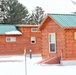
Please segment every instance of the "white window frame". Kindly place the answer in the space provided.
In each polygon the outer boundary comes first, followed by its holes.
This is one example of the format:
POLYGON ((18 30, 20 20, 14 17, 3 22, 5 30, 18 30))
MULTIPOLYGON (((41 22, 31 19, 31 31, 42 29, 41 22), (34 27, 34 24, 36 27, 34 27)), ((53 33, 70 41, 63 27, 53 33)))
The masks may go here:
POLYGON ((74 39, 76 39, 76 32, 74 32, 74 39))
POLYGON ((31 44, 32 44, 36 44, 36 37, 31 37, 31 44), (33 43, 32 40, 33 39, 35 39, 35 42, 33 43))
POLYGON ((49 52, 52 53, 56 53, 56 34, 54 33, 49 33, 49 52), (54 42, 50 42, 50 35, 53 34, 55 35, 55 42, 53 43, 54 42), (54 52, 50 50, 50 44, 55 44, 55 51, 54 52))
POLYGON ((37 28, 31 28, 31 32, 37 32, 37 28), (33 31, 33 29, 36 29, 36 31, 33 31))
POLYGON ((6 42, 16 42, 16 37, 10 37, 6 37, 6 42), (7 39, 9 38, 11 40, 8 41, 7 39))

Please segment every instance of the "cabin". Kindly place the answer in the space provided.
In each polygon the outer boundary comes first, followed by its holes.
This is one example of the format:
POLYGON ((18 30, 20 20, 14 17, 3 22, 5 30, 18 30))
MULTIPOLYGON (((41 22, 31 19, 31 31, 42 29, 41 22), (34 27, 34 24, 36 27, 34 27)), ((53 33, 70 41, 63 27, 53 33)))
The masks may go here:
POLYGON ((67 65, 76 64, 76 15, 74 14, 49 14, 43 21, 39 27, 38 26, 38 31, 41 31, 41 45, 42 49, 41 47, 42 55, 43 59, 46 59, 50 57, 51 58, 58 56, 62 57, 61 58, 60 63, 63 65, 67 65))
POLYGON ((38 26, 36 25, 18 25, 4 24, 0 24, 0 55, 13 55, 24 54, 24 49, 26 49, 26 53, 29 54, 31 49, 33 55, 34 54, 41 54, 41 44, 40 46, 41 40, 41 36, 40 38, 41 34, 40 31, 37 31, 38 26))
POLYGON ((61 58, 57 58, 59 61, 57 61, 59 63, 60 60, 60 62, 63 66, 64 65, 75 64, 76 66, 76 14, 50 14, 48 15, 47 15, 40 25, 13 25, 9 24, 11 25, 5 24, 7 25, 0 24, 0 55, 13 55, 22 54, 24 53, 24 49, 26 49, 26 53, 29 54, 31 49, 33 55, 34 54, 41 54, 43 59, 49 59, 50 61, 54 58, 55 59, 51 61, 56 61, 56 58, 56 57, 60 57, 61 58))

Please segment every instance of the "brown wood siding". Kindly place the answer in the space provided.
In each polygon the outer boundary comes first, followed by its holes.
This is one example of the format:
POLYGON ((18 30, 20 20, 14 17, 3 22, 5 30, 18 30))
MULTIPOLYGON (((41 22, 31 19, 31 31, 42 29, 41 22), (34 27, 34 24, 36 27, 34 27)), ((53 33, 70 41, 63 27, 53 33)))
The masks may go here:
POLYGON ((71 60, 75 59, 76 61, 76 40, 74 36, 74 34, 76 31, 76 29, 65 29, 65 52, 66 50, 65 55, 65 60, 71 60))
MULTIPOLYGON (((57 56, 61 55, 60 52, 61 48, 63 51, 65 48, 65 44, 64 33, 64 29, 59 26, 59 25, 55 23, 56 22, 50 19, 48 23, 46 23, 46 25, 42 30, 41 36, 42 38, 41 46, 42 48, 42 54, 43 58, 46 58, 50 56, 50 57, 54 56, 58 55, 57 56), (55 33, 56 35, 56 53, 50 53, 49 50, 49 33, 55 33)), ((63 55, 64 57, 64 54, 63 55)))
POLYGON ((38 28, 36 27, 20 27, 20 28, 23 33, 22 37, 23 39, 22 43, 23 41, 25 45, 27 51, 26 51, 28 55, 29 53, 30 48, 31 49, 33 54, 41 54, 41 32, 31 32, 31 28, 38 28), (36 43, 35 44, 31 44, 31 37, 36 37, 36 43))
MULTIPOLYGON (((41 40, 40 35, 41 37, 41 32, 31 32, 31 29, 32 27, 19 27, 20 31, 21 29, 22 35, 0 35, 0 55, 11 55, 15 54, 13 55, 18 54, 23 54, 24 52, 25 47, 27 51, 27 54, 29 54, 29 52, 30 48, 31 49, 33 54, 40 54, 41 52, 41 40), (16 42, 6 42, 6 37, 16 37, 16 42), (31 44, 31 37, 36 37, 36 44, 31 44)), ((33 28, 34 28, 35 27, 33 27, 33 28)), ((36 28, 37 28, 37 27, 36 26, 36 28)))
POLYGON ((23 43, 20 42, 21 40, 19 38, 21 37, 21 35, 0 35, 0 55, 12 55, 12 54, 22 54, 23 53, 23 47, 21 47, 23 43), (6 37, 16 37, 16 42, 6 42, 6 37), (19 39, 19 40, 18 40, 19 39))

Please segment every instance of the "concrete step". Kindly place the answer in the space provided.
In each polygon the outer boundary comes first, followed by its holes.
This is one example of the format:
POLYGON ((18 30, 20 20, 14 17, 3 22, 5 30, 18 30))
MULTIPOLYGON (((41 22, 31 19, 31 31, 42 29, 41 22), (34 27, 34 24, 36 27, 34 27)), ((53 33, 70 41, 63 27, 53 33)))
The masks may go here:
MULTIPOLYGON (((42 55, 40 54, 32 54, 31 56, 34 57, 42 57, 42 55)), ((30 57, 30 55, 31 54, 26 54, 27 57, 30 57)))

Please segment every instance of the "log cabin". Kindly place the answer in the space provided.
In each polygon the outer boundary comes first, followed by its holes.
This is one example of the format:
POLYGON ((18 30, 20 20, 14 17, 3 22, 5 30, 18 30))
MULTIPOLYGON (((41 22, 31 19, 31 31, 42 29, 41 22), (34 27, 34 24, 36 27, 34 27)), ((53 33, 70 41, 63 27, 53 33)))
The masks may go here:
POLYGON ((39 27, 38 28, 39 31, 41 31, 41 43, 42 55, 43 59, 46 58, 46 59, 50 57, 51 58, 56 56, 60 56, 61 58, 60 63, 63 65, 67 65, 76 64, 76 14, 49 14, 43 21, 39 27))
POLYGON ((26 53, 29 54, 29 51, 32 50, 32 53, 35 54, 42 54, 42 58, 44 59, 60 56, 61 58, 60 63, 63 65, 76 64, 76 15, 74 14, 49 14, 49 16, 48 14, 46 18, 45 16, 45 18, 39 26, 37 25, 11 25, 5 24, 7 25, 0 24, 0 55, 12 55, 23 54, 24 52, 25 47, 26 49, 26 53))
POLYGON ((41 54, 41 44, 40 46, 41 40, 41 36, 40 38, 41 34, 40 31, 37 31, 38 25, 18 25, 4 24, 0 24, 0 55, 16 55, 23 54, 24 53, 24 49, 26 49, 26 53, 29 54, 30 52, 30 50, 32 50, 32 54, 41 54))

